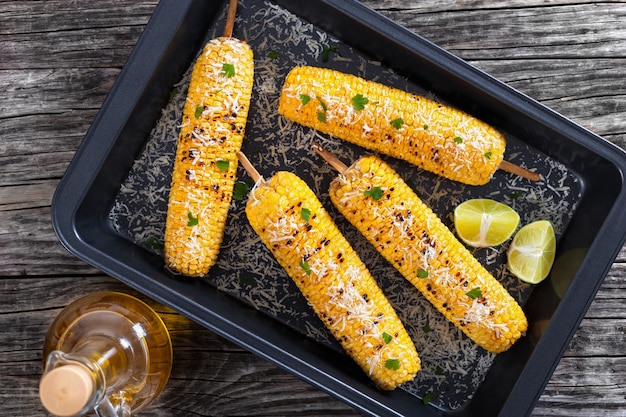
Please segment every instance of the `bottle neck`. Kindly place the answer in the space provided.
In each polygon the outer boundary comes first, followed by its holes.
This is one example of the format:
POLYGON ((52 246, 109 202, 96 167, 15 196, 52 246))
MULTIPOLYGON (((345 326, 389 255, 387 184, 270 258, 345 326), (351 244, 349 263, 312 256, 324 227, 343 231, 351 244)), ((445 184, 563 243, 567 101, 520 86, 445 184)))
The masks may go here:
POLYGON ((103 398, 105 386, 104 379, 99 370, 82 357, 53 350, 49 355, 46 361, 44 373, 40 381, 39 393, 43 405, 49 412, 56 416, 65 417, 85 414, 96 406, 103 398))
POLYGON ((103 370, 98 363, 107 363, 101 360, 95 361, 88 355, 94 352, 90 350, 80 352, 83 354, 71 353, 67 354, 58 350, 50 352, 46 362, 43 376, 40 381, 40 398, 43 405, 51 414, 60 417, 82 416, 94 411, 98 417, 130 417, 130 405, 121 398, 116 398, 116 405, 112 404, 106 393, 107 383, 103 370))

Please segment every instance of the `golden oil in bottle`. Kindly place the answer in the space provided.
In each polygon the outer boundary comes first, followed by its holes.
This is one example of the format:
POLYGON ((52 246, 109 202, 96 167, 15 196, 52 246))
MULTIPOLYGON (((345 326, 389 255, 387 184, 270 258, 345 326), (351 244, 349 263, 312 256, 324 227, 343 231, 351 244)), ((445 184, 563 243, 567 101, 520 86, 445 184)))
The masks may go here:
POLYGON ((134 297, 118 292, 100 292, 78 299, 66 307, 56 318, 49 329, 44 346, 45 369, 40 384, 40 397, 45 409, 58 416, 78 416, 94 411, 100 417, 129 416, 142 410, 158 396, 166 385, 172 366, 172 346, 168 331, 160 317, 146 304, 134 297))

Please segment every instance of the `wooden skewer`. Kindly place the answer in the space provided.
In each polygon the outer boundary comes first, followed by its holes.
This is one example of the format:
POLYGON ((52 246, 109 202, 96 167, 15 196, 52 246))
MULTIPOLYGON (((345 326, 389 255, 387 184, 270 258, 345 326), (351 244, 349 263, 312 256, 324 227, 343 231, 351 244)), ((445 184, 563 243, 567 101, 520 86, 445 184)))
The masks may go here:
POLYGON ((344 174, 348 167, 333 154, 323 148, 320 144, 316 142, 312 142, 311 146, 315 152, 319 155, 328 163, 334 168, 341 174, 344 174))
POLYGON ((542 177, 537 173, 533 172, 519 166, 511 163, 505 160, 503 160, 500 164, 498 168, 502 170, 519 176, 532 181, 539 181, 542 177))
POLYGON ((232 37, 233 33, 234 22, 236 17, 236 12, 237 8, 238 0, 230 0, 228 8, 226 21, 223 36, 228 38, 232 37))
POLYGON ((239 151, 236 154, 241 164, 251 177, 255 183, 255 184, 260 181, 263 181, 263 177, 259 173, 254 167, 243 152, 239 151))

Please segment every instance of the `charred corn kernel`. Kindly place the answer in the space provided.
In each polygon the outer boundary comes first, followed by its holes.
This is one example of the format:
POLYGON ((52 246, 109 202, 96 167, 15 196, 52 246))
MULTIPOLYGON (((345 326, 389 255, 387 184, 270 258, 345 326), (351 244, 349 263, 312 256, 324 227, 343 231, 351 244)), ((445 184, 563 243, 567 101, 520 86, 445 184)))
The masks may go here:
POLYGON ((502 161, 505 148, 505 139, 498 131, 481 121, 463 112, 423 97, 354 76, 327 69, 302 66, 294 68, 288 75, 282 90, 279 106, 279 113, 293 121, 374 151, 401 159, 446 178, 472 185, 480 185, 488 182, 502 161))
POLYGON ((414 345, 399 318, 366 267, 340 232, 311 189, 296 175, 286 172, 278 172, 266 183, 261 182, 251 193, 246 208, 246 214, 253 228, 298 287, 317 315, 346 351, 381 389, 391 390, 414 377, 420 367, 420 362, 414 345))
POLYGON ((238 161, 235 153, 241 148, 248 112, 253 82, 253 56, 251 48, 244 42, 233 38, 216 38, 206 45, 193 68, 182 119, 176 152, 169 199, 164 242, 164 253, 166 264, 170 269, 185 275, 198 277, 205 275, 216 261, 220 248, 235 180, 238 161))
POLYGON ((330 195, 332 202, 345 217, 375 246, 377 250, 447 318, 476 343, 490 352, 499 353, 507 349, 527 331, 527 320, 520 306, 506 290, 455 237, 432 210, 422 202, 393 169, 377 157, 367 156, 358 160, 342 174, 331 182, 330 195))

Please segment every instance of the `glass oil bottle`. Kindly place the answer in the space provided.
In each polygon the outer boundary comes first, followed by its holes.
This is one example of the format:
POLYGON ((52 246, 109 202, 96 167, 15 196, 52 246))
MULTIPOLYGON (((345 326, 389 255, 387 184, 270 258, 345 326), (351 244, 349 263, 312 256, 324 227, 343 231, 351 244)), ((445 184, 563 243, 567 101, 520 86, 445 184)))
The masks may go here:
POLYGON ((128 416, 134 415, 150 404, 163 390, 169 377, 173 358, 171 341, 168 331, 160 317, 146 304, 132 296, 117 292, 99 292, 80 298, 63 309, 49 328, 44 345, 44 372, 40 381, 39 393, 43 405, 51 414, 62 417, 79 416, 94 412, 99 417, 128 416))

